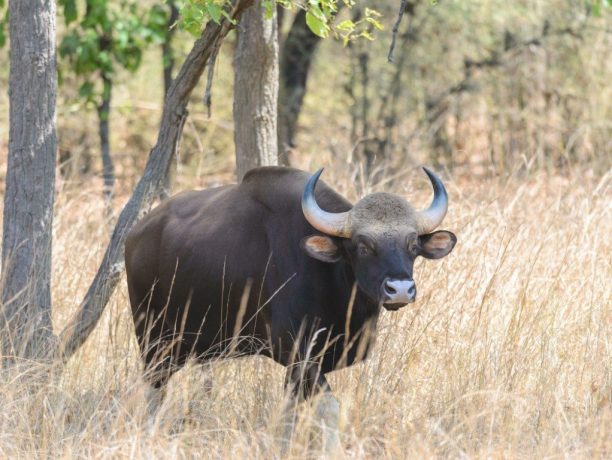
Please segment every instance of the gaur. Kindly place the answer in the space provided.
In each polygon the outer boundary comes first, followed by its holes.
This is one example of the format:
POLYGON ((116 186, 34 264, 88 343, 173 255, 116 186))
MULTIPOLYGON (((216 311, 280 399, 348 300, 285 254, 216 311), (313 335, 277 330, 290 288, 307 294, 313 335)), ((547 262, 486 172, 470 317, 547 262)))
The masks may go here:
POLYGON ((144 360, 147 380, 156 388, 163 388, 169 377, 191 357, 203 361, 218 357, 257 354, 266 355, 287 368, 287 382, 296 397, 308 397, 320 391, 332 398, 325 374, 366 358, 373 342, 377 319, 382 309, 396 310, 416 299, 413 267, 416 258, 440 259, 450 253, 457 240, 450 231, 434 231, 442 222, 448 208, 448 197, 442 181, 429 169, 423 168, 433 185, 434 197, 428 209, 417 212, 404 198, 388 193, 373 193, 352 204, 319 179, 322 169, 313 175, 292 168, 264 167, 249 171, 241 183, 181 193, 163 202, 136 225, 127 238, 125 253, 128 287, 136 333, 144 360))

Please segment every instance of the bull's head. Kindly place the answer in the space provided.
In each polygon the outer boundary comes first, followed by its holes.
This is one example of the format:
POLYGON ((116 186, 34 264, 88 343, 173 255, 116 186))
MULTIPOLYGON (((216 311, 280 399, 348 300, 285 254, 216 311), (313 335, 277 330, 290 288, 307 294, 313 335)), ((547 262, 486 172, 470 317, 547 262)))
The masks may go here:
POLYGON ((323 169, 312 176, 306 185, 302 199, 302 208, 307 222, 327 236, 316 235, 304 238, 302 246, 309 255, 321 261, 333 263, 345 258, 352 266, 359 288, 373 300, 389 310, 396 310, 408 303, 415 302, 416 288, 413 276, 413 268, 416 257, 421 256, 430 259, 439 259, 450 253, 456 242, 456 235, 447 231, 432 231, 441 224, 448 207, 448 195, 442 182, 432 171, 423 167, 433 186, 434 198, 428 210, 417 212, 403 198, 387 193, 377 193, 366 196, 356 203, 350 211, 339 213, 332 213, 322 210, 316 202, 314 190, 323 169))

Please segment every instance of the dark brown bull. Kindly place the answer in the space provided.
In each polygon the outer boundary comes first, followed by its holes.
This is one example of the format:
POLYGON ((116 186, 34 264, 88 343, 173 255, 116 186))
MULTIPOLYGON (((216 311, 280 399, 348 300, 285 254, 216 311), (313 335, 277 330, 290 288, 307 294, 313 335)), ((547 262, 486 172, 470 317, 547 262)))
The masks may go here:
POLYGON ((146 368, 146 376, 154 387, 162 389, 170 376, 192 356, 204 360, 227 355, 263 354, 288 367, 287 380, 296 395, 307 397, 318 391, 329 392, 325 374, 365 358, 371 346, 377 318, 382 306, 393 311, 415 300, 416 289, 413 277, 413 264, 418 255, 434 260, 445 256, 454 248, 456 237, 448 231, 433 232, 446 215, 448 200, 444 186, 436 175, 425 169, 434 188, 434 199, 427 211, 417 212, 401 197, 385 193, 370 194, 353 205, 321 181, 317 184, 321 171, 313 176, 295 169, 270 167, 251 170, 240 184, 182 193, 164 202, 141 221, 128 236, 125 253, 128 285, 136 331, 146 368))

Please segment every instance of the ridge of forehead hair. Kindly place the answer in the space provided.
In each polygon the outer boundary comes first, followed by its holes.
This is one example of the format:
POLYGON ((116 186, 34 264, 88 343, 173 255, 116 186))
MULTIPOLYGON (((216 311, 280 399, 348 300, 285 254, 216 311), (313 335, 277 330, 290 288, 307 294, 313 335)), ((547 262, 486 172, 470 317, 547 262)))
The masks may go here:
POLYGON ((404 199, 396 195, 383 192, 368 195, 355 204, 351 212, 351 216, 354 224, 358 225, 362 224, 369 225, 382 225, 396 223, 403 223, 408 224, 416 218, 416 213, 412 206, 404 199))

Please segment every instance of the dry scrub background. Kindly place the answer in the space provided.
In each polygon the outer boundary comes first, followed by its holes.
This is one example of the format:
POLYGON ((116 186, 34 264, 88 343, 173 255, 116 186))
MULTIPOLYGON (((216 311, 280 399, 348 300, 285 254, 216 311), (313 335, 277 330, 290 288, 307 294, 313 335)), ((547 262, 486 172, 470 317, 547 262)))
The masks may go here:
MULTIPOLYGON (((526 178, 475 180, 469 177, 447 177, 451 206, 444 227, 456 232, 460 241, 452 255, 439 262, 421 261, 414 271, 420 294, 417 303, 396 313, 383 312, 375 352, 367 362, 332 374, 330 381, 341 403, 343 455, 353 458, 412 458, 435 457, 523 458, 545 457, 608 458, 612 455, 612 388, 611 219, 612 177, 550 176, 535 173, 526 178)), ((122 282, 94 336, 61 374, 43 381, 37 373, 6 372, 0 381, 0 458, 152 458, 278 458, 274 425, 282 405, 283 368, 261 357, 215 364, 206 370, 194 366, 174 376, 168 398, 153 424, 145 418, 143 387, 125 286, 122 282), (202 375, 212 376, 212 388, 202 375)), ((75 309, 99 262, 109 231, 100 219, 104 209, 98 186, 61 191, 57 202, 53 289, 56 326, 61 326, 75 309)), ((430 193, 420 171, 410 170, 391 188, 419 205, 426 203, 430 193)), ((312 412, 306 407, 290 454, 294 459, 321 454, 309 442, 312 412)), ((327 178, 350 196, 353 184, 339 175, 327 178)))

